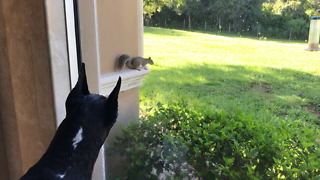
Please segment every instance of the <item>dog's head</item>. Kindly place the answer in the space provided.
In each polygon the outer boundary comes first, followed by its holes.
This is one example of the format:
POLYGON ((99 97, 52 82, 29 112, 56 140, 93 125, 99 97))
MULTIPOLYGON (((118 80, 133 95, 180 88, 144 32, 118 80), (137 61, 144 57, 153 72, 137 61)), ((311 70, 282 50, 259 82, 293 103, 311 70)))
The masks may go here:
POLYGON ((72 90, 68 96, 66 103, 66 111, 67 113, 66 118, 63 123, 66 126, 77 131, 76 135, 73 142, 74 150, 79 142, 80 146, 80 140, 86 138, 90 138, 89 141, 99 143, 103 143, 105 139, 108 135, 111 128, 114 124, 116 120, 118 113, 118 96, 120 89, 121 83, 121 79, 120 77, 115 87, 111 93, 108 98, 97 94, 90 94, 88 87, 85 69, 85 65, 83 63, 81 68, 80 68, 78 81, 76 85, 72 90), (78 134, 78 141, 77 139, 78 134))
POLYGON ((118 113, 118 95, 120 90, 121 80, 120 76, 115 87, 108 98, 97 94, 89 94, 85 69, 85 65, 83 63, 79 73, 78 83, 77 83, 68 96, 66 102, 66 109, 67 113, 66 117, 60 125, 47 151, 42 157, 21 179, 25 180, 44 179, 91 179, 94 164, 98 156, 99 151, 116 120, 118 113))

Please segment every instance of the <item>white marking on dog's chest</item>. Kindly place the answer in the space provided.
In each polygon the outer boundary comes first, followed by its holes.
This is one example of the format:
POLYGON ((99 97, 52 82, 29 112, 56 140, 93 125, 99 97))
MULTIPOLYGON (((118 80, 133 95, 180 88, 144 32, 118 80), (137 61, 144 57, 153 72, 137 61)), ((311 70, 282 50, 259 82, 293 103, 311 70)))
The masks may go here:
POLYGON ((75 150, 77 146, 81 141, 82 141, 83 137, 82 135, 83 131, 82 127, 80 127, 80 128, 76 135, 73 139, 73 144, 72 144, 74 148, 75 150))
POLYGON ((61 179, 64 178, 65 174, 66 176, 66 171, 64 174, 58 174, 55 176, 61 179))
POLYGON ((70 168, 69 166, 66 171, 62 174, 56 174, 56 177, 62 179, 66 176, 67 173, 70 168))

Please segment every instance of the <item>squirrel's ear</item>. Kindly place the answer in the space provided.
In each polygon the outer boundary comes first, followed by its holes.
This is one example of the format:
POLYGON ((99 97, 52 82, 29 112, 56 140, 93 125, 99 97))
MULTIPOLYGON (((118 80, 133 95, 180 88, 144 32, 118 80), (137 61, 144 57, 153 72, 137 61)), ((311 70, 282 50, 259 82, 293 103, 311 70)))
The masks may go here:
POLYGON ((67 98, 66 102, 66 106, 67 114, 74 108, 78 105, 78 103, 82 102, 84 96, 85 96, 91 93, 89 92, 88 88, 86 74, 85 68, 85 64, 83 62, 79 72, 79 75, 77 83, 73 89, 72 89, 67 98))

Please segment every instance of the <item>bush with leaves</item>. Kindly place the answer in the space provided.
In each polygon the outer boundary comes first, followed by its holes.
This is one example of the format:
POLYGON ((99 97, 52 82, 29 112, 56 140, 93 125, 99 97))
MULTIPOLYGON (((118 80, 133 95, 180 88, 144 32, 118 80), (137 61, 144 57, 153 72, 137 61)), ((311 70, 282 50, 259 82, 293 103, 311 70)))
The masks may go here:
POLYGON ((320 176, 320 142, 319 130, 310 127, 305 123, 296 121, 286 122, 280 120, 276 122, 267 122, 255 120, 239 111, 233 113, 219 112, 203 112, 189 107, 182 103, 177 103, 167 106, 158 103, 158 107, 150 111, 150 115, 142 119, 137 123, 132 123, 127 128, 122 128, 122 132, 108 148, 108 154, 125 157, 123 162, 124 170, 120 179, 157 179, 162 176, 171 179, 180 179, 185 178, 194 179, 198 178, 203 179, 279 179, 283 178, 290 179, 308 179, 320 176))

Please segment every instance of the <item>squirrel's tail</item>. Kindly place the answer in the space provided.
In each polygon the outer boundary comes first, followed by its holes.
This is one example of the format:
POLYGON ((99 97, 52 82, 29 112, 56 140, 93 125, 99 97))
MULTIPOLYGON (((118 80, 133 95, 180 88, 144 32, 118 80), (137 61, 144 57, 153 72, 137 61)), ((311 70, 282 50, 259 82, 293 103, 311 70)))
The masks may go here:
POLYGON ((125 66, 126 62, 130 60, 130 56, 126 54, 120 54, 116 59, 116 69, 117 71, 121 71, 125 66))

